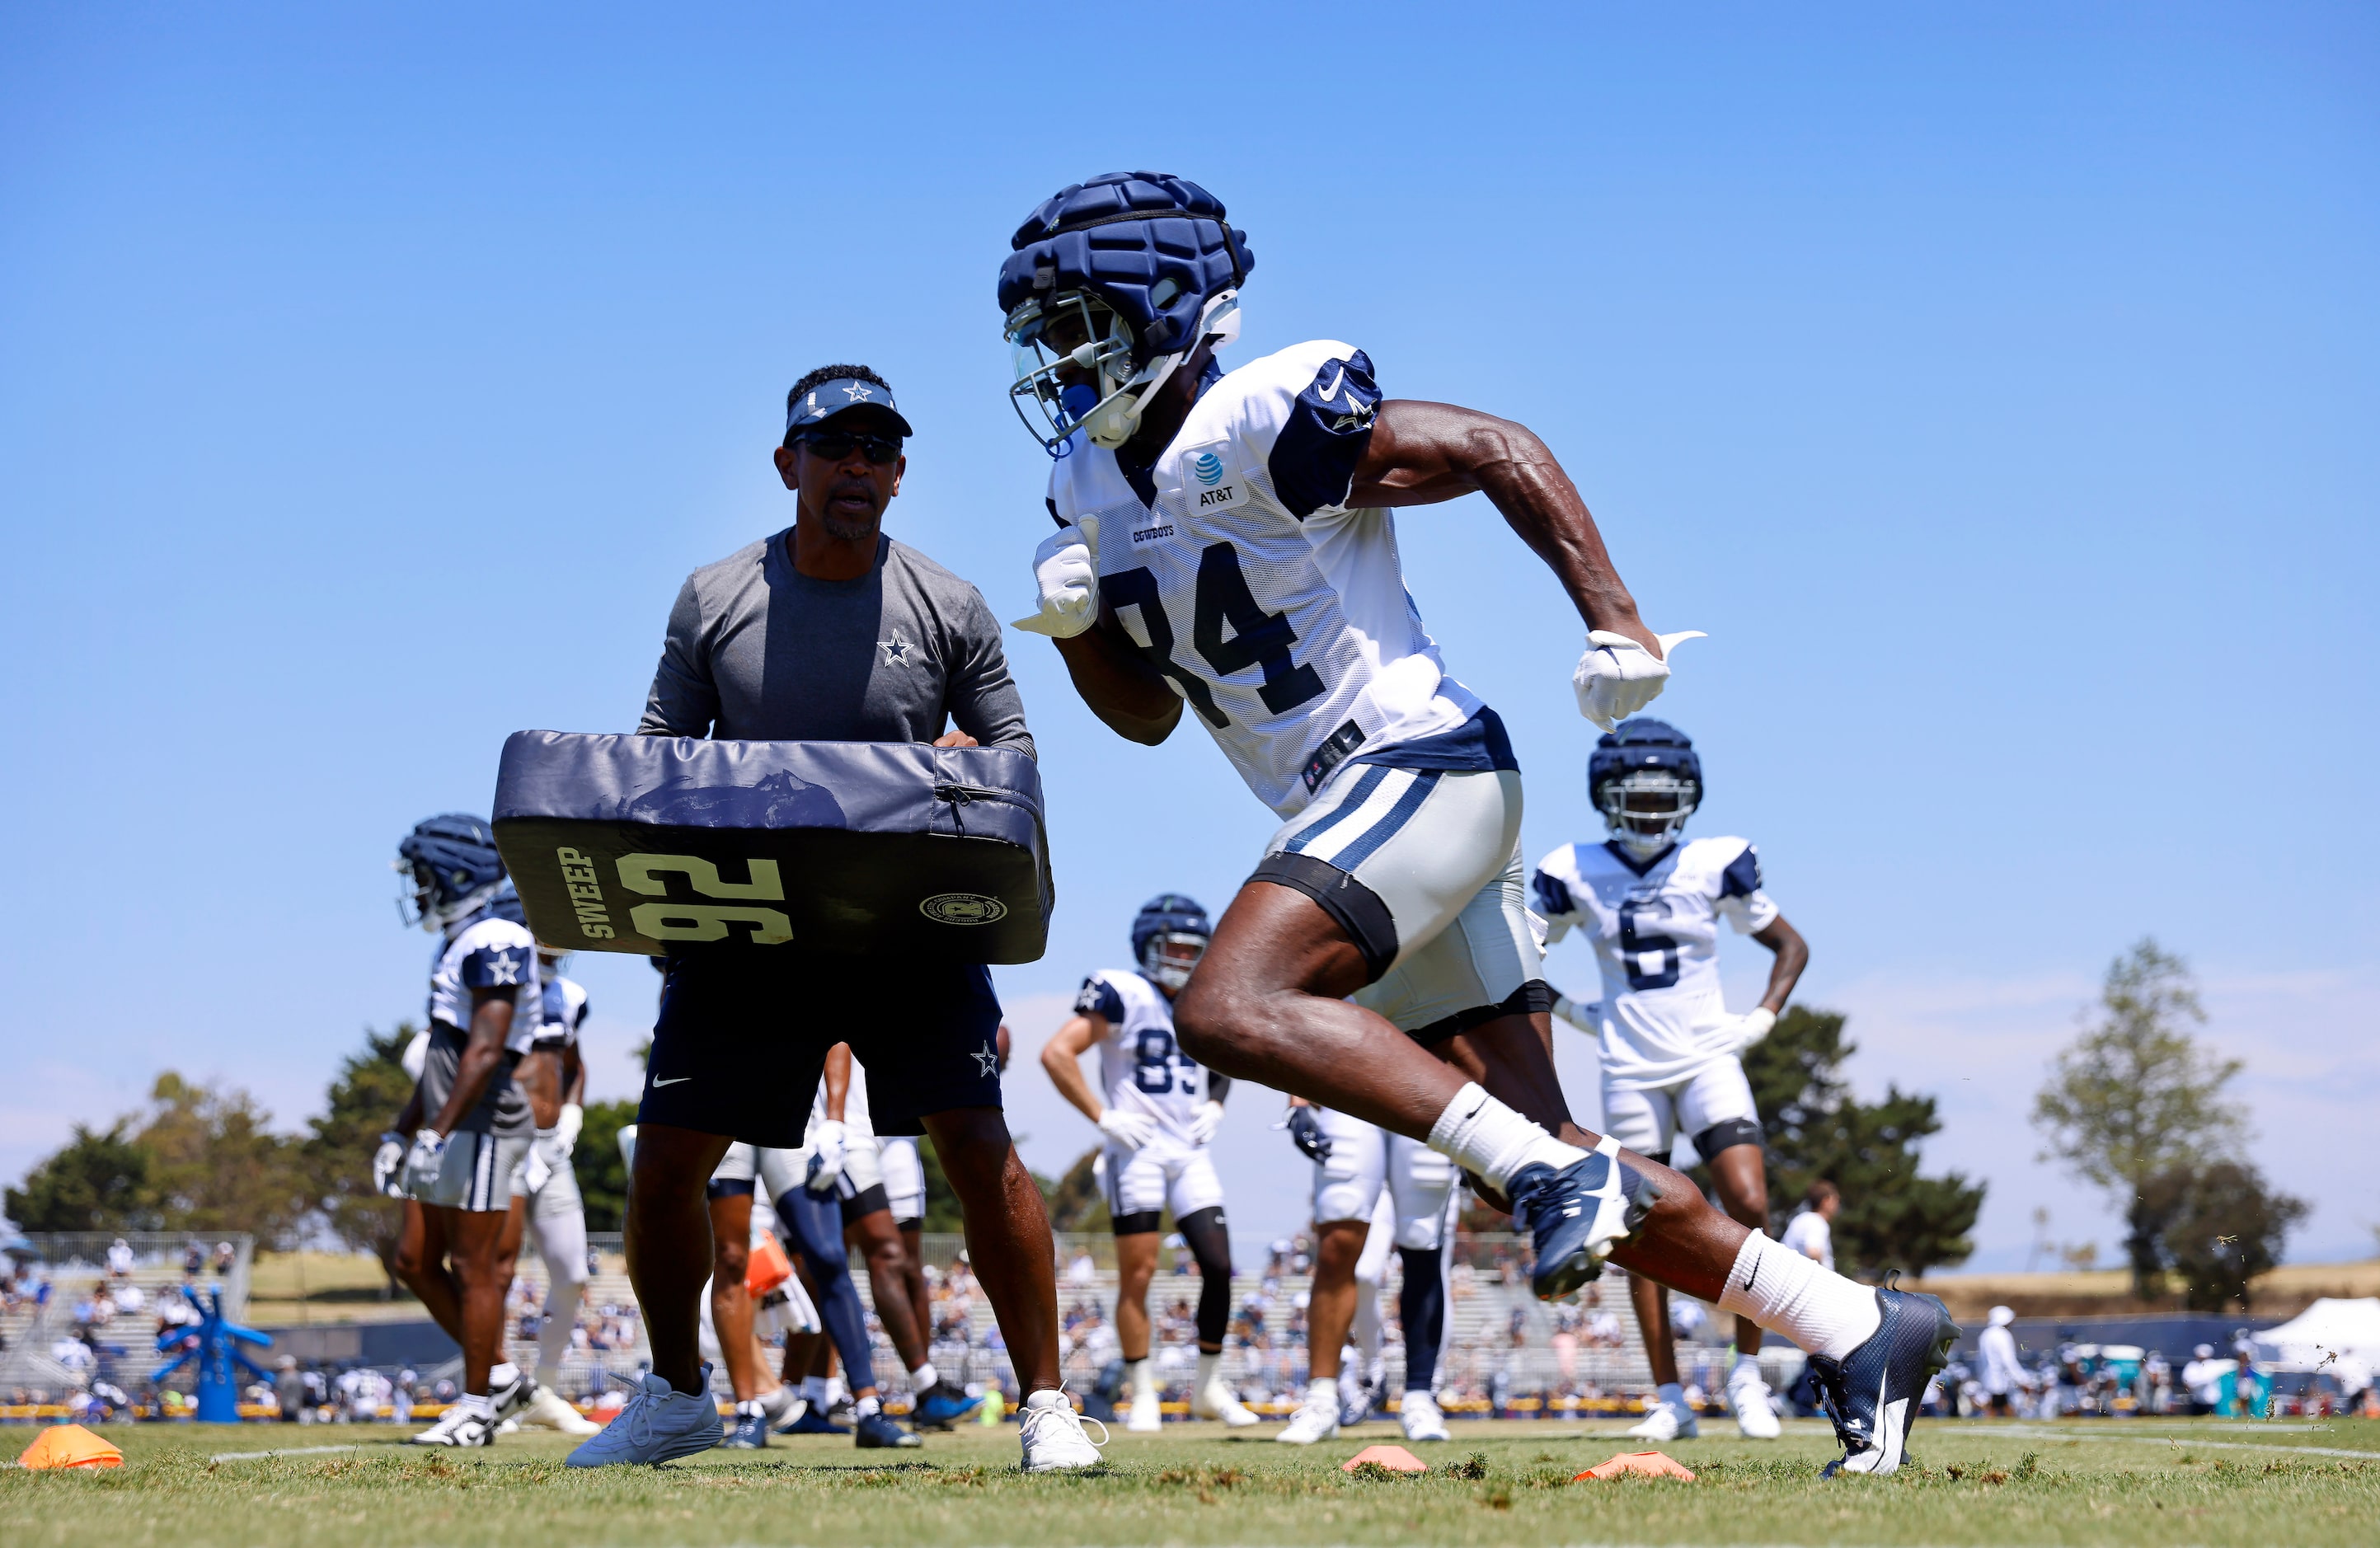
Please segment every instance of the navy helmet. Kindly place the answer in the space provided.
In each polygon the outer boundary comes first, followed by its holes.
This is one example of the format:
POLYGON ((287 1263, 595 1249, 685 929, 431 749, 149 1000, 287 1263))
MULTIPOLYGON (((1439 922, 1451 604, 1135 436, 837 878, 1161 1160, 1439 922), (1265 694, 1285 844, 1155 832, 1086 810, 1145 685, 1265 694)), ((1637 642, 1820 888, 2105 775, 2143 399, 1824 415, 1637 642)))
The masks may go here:
POLYGON ((485 819, 464 814, 446 814, 421 821, 399 844, 395 867, 406 879, 400 887, 399 912, 405 922, 435 932, 490 905, 501 891, 511 892, 502 858, 495 846, 492 827, 485 819))
POLYGON ((1113 449, 1131 438, 1144 405, 1202 341, 1213 337, 1219 348, 1238 335, 1237 295, 1254 263, 1245 233, 1229 225, 1222 202, 1196 184, 1165 173, 1111 173, 1065 188, 1038 205, 1012 236, 1012 252, 1002 264, 997 291, 1015 368, 1011 401, 1026 427, 1054 457, 1066 455, 1078 428, 1096 444, 1113 449))
POLYGON ((1626 720, 1600 737, 1588 763, 1588 784, 1591 800, 1603 815, 1612 841, 1641 860, 1659 855, 1675 842, 1698 804, 1703 790, 1700 760, 1686 734, 1665 722, 1645 716, 1626 720))
POLYGON ((1145 975, 1169 991, 1179 991, 1185 984, 1212 937, 1213 929, 1204 908, 1187 896, 1169 893, 1160 895, 1144 905, 1133 922, 1131 939, 1135 957, 1145 975))

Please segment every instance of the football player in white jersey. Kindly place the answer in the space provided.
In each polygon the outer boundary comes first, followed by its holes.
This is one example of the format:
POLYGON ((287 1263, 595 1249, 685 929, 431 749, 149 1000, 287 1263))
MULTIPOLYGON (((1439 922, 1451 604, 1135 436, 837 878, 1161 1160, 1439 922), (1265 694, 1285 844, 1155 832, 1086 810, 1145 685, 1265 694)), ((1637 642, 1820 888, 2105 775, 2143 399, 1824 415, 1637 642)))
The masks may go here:
POLYGON ((1167 893, 1143 905, 1130 931, 1137 969, 1099 971, 1085 978, 1072 1015, 1043 1047, 1041 1062, 1059 1091, 1107 1136, 1103 1165, 1118 1260, 1116 1330, 1131 1394, 1126 1430, 1149 1433, 1161 1427, 1160 1394, 1152 1365, 1147 1294, 1158 1260, 1161 1215, 1168 1206, 1200 1267, 1201 1288, 1196 1316, 1199 1357, 1191 1399, 1192 1415, 1243 1428, 1261 1421, 1231 1393, 1219 1370, 1231 1312, 1232 1264, 1223 1196, 1208 1148, 1220 1123, 1230 1078, 1202 1069, 1177 1046, 1172 1009, 1206 951, 1213 931, 1204 909, 1186 896, 1167 893), (1098 1093, 1085 1080, 1078 1059, 1096 1048, 1101 1072, 1098 1093))
POLYGON ((1309 1384, 1305 1398, 1277 1440, 1302 1445, 1335 1438, 1342 1423, 1360 1421, 1376 1404, 1379 1372, 1365 1372, 1357 1403, 1347 1403, 1342 1361, 1352 1330, 1365 1356, 1377 1366, 1380 1346, 1379 1286, 1391 1245, 1402 1259, 1400 1317, 1405 1343, 1405 1372, 1398 1416, 1408 1441, 1444 1442, 1451 1437, 1435 1398, 1437 1362, 1445 1344, 1450 1264, 1446 1252, 1458 1181, 1451 1159, 1416 1141, 1294 1097, 1286 1125, 1300 1151, 1315 1163, 1313 1215, 1318 1238, 1308 1313, 1309 1384))
POLYGON ((1572 681, 1581 713, 1605 729, 1650 702, 1669 674, 1668 646, 1642 623, 1578 491, 1544 443, 1520 425, 1451 405, 1385 398, 1365 352, 1328 339, 1293 346, 1222 374, 1213 354, 1233 339, 1252 254, 1211 194, 1169 175, 1131 172, 1071 186, 1039 205, 1013 235, 998 293, 1017 369, 1011 399, 1052 460, 1047 503, 1060 528, 1034 555, 1038 610, 1018 626, 1053 637, 1086 703, 1119 734, 1153 745, 1173 732, 1186 701, 1255 792, 1283 819, 1264 858, 1221 919, 1203 971, 1175 1009, 1182 1045, 1205 1066, 1284 1090, 1434 1145, 1475 1175, 1535 1235, 1535 1290, 1554 1299, 1592 1278, 1606 1257, 1735 1312, 1769 1316, 1849 1392, 1837 1414, 1851 1470, 1888 1473, 1901 1461, 1907 1419, 1956 1334, 1938 1300, 1832 1276, 1712 1208, 1682 1176, 1571 1123, 1549 1056, 1548 990, 1525 909, 1519 775, 1500 720, 1448 672, 1402 583, 1391 510, 1480 491, 1552 570, 1589 630, 1572 681))
POLYGON ((540 942, 540 1022, 535 1037, 514 1074, 534 1115, 536 1132, 530 1154, 515 1177, 515 1192, 526 1201, 527 1223, 546 1270, 547 1287, 540 1326, 536 1395, 513 1423, 587 1436, 601 1428, 578 1414, 558 1390, 564 1356, 567 1353, 589 1275, 584 1203, 571 1158, 582 1123, 586 1073, 577 1041, 589 1010, 586 990, 561 972, 566 953, 540 942))
MULTIPOLYGON (((1600 1003, 1582 1007, 1565 998, 1556 1011, 1599 1040, 1605 1124, 1625 1148, 1666 1161, 1678 1135, 1690 1135, 1730 1215, 1755 1230, 1768 1218, 1761 1123, 1738 1055, 1769 1031, 1808 962, 1807 944, 1764 891, 1756 848, 1739 837, 1681 840, 1705 790, 1699 758, 1686 735, 1659 720, 1639 716, 1602 737, 1590 758, 1588 786, 1609 830, 1607 842, 1566 844, 1542 860, 1532 882, 1538 909, 1548 920, 1549 944, 1576 928, 1590 941, 1602 976, 1600 1003), (1775 957, 1764 998, 1751 1012, 1731 1016, 1724 1006, 1716 962, 1720 919, 1765 946, 1775 957)), ((1666 1294, 1649 1278, 1631 1277, 1631 1295, 1659 1391, 1634 1435, 1657 1441, 1694 1436, 1698 1427, 1680 1385, 1666 1294)), ((1729 1401, 1746 1437, 1773 1439, 1781 1432, 1755 1359, 1763 1333, 1752 1318, 1738 1313, 1736 1363, 1726 1383, 1729 1401)))
POLYGON ((441 938, 432 961, 424 1069, 374 1167, 380 1174, 400 1135, 411 1135, 393 1178, 414 1203, 396 1255, 396 1271, 461 1345, 464 1360, 463 1394, 414 1444, 473 1447, 492 1445, 501 1423, 528 1407, 537 1394, 533 1380, 503 1356, 504 1300, 511 1281, 523 1211, 514 1201, 513 1178, 528 1155, 535 1134, 533 1114, 513 1073, 542 1022, 535 946, 485 820, 449 814, 420 822, 399 845, 400 913, 441 938))

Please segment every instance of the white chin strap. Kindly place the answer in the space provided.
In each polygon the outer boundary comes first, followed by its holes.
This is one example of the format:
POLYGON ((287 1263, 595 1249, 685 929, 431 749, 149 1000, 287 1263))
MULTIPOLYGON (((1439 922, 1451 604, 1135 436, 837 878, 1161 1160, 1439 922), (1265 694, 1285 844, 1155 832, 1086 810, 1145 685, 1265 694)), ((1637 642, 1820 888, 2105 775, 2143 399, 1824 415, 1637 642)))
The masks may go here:
POLYGON ((1095 407, 1082 421, 1082 428, 1091 443, 1111 451, 1124 445, 1136 431, 1144 408, 1201 341, 1212 338, 1217 350, 1226 347, 1237 339, 1240 327, 1236 290, 1226 290, 1212 296, 1202 309, 1190 350, 1157 357, 1142 372, 1095 407))

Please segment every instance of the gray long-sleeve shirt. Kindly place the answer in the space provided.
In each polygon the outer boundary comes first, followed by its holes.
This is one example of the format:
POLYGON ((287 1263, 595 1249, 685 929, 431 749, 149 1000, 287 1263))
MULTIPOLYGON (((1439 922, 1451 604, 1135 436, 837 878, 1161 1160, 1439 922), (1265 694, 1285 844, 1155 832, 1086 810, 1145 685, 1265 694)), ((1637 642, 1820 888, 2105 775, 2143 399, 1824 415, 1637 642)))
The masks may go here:
POLYGON ((901 542, 880 537, 876 568, 856 581, 827 581, 799 574, 790 559, 790 528, 691 574, 672 609, 664 647, 638 730, 642 733, 759 740, 931 742, 952 722, 983 744, 1035 753, 996 622, 978 589, 901 542))

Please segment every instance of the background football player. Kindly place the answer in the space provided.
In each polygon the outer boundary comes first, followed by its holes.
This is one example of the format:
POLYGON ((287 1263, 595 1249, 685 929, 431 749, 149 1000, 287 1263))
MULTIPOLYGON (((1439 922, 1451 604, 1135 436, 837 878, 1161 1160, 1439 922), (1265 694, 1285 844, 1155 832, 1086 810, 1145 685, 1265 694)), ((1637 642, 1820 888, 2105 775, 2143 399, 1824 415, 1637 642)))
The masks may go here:
POLYGON ((1683 1177, 1572 1124, 1552 1066, 1539 950, 1525 915, 1519 772, 1500 720, 1447 670, 1403 584, 1390 509, 1481 492, 1555 574, 1589 631, 1572 682, 1581 713, 1605 728, 1650 701, 1668 677, 1667 645, 1643 623, 1573 484, 1541 441, 1519 425, 1466 408, 1383 396, 1365 352, 1334 340, 1297 345, 1222 375, 1213 353, 1237 336, 1240 293, 1254 259, 1218 200, 1184 179, 1137 172, 1099 176, 1045 200, 1014 234, 997 291, 1017 369, 1010 398, 1052 460, 1046 504, 1061 528, 1034 555, 1039 610, 1018 625, 1053 638, 1085 702, 1119 734, 1153 745, 1172 733, 1187 703, 1282 827, 1220 922, 1203 970, 1175 1008, 1182 1046, 1201 1062, 1432 1143, 1509 1203, 1535 1237, 1535 1290, 1558 1298, 1594 1276, 1606 1256, 1732 1311, 1774 1322, 1842 1384, 1843 1468, 1880 1473, 1898 1468, 1909 1414, 1956 1332, 1939 1302, 1835 1276, 1711 1208, 1683 1177))
MULTIPOLYGON (((1609 829, 1606 842, 1564 845, 1541 861, 1533 882, 1538 910, 1548 918, 1549 943, 1578 928, 1593 945, 1602 977, 1600 1004, 1582 1007, 1565 998, 1556 1011, 1598 1038, 1605 1128, 1627 1148, 1665 1162, 1679 1134, 1690 1135, 1730 1215, 1757 1231, 1768 1219, 1761 1126, 1739 1054, 1769 1032, 1808 961, 1807 944, 1764 891, 1756 849, 1741 837, 1682 840, 1705 791, 1699 758, 1685 735, 1660 720, 1637 717, 1601 737, 1589 760, 1588 790, 1609 829), (1725 1009, 1716 961, 1720 918, 1775 954, 1765 996, 1754 1010, 1738 1017, 1725 1009)), ((1683 1400, 1666 1294, 1649 1278, 1631 1277, 1631 1295, 1659 1392, 1645 1421, 1629 1433, 1659 1442, 1697 1433, 1695 1416, 1683 1400)), ((1737 1315, 1737 1361, 1726 1382, 1728 1397, 1743 1435, 1773 1439, 1781 1432, 1756 1360, 1763 1331, 1751 1317, 1737 1315)))
POLYGON ((499 1423, 525 1409, 536 1395, 533 1380, 503 1356, 504 1310, 525 1209, 514 1200, 513 1181, 536 1135, 533 1115, 512 1073, 542 1022, 536 949, 485 820, 450 814, 423 821, 399 844, 400 913, 440 938, 431 970, 424 1069, 394 1131, 411 1135, 398 1175, 405 1191, 419 1204, 395 1253, 397 1273, 460 1344, 464 1358, 463 1393, 415 1444, 480 1447, 493 1443, 499 1423))
POLYGON ((1040 1059, 1058 1091, 1097 1125, 1107 1140, 1103 1160, 1119 1271, 1116 1330, 1131 1393, 1126 1429, 1150 1433, 1161 1428, 1159 1390, 1152 1367, 1147 1292, 1158 1261, 1161 1215, 1168 1207, 1199 1265, 1202 1285, 1195 1316, 1200 1359, 1190 1402, 1193 1415, 1240 1428, 1260 1422, 1231 1392, 1220 1374, 1220 1355, 1231 1312, 1231 1256, 1222 1191, 1207 1147, 1220 1123, 1229 1079, 1201 1068, 1178 1048, 1172 1009, 1206 951, 1213 931, 1204 909, 1186 896, 1164 893, 1141 908, 1129 933, 1137 969, 1097 971, 1085 979, 1071 1016, 1044 1046, 1040 1059), (1084 1079, 1079 1057, 1097 1048, 1104 1099, 1084 1079))
POLYGON ((1362 1396, 1351 1404, 1342 1363, 1352 1333, 1366 1361, 1378 1361, 1380 1340, 1378 1288, 1391 1245, 1401 1257, 1400 1322, 1406 1349, 1399 1419, 1407 1440, 1447 1441, 1451 1435, 1434 1397, 1437 1364, 1446 1338, 1451 1205, 1457 1191, 1456 1169, 1450 1158, 1415 1140, 1293 1097, 1287 1125, 1298 1148, 1315 1162, 1313 1207, 1318 1239, 1308 1314, 1309 1385, 1305 1399, 1277 1440, 1306 1445, 1334 1437, 1342 1425, 1364 1418, 1375 1404, 1378 1373, 1365 1373, 1362 1396))
POLYGON ((568 1434, 591 1434, 601 1428, 579 1414, 558 1392, 563 1360, 570 1348, 580 1302, 589 1276, 583 1201, 571 1158, 582 1123, 586 1073, 577 1041, 589 1007, 585 989, 560 971, 567 953, 540 943, 540 1020, 535 1036, 514 1075, 530 1107, 537 1129, 529 1155, 515 1177, 515 1191, 526 1201, 527 1225, 546 1270, 547 1285, 540 1328, 535 1395, 511 1424, 545 1427, 568 1434))

